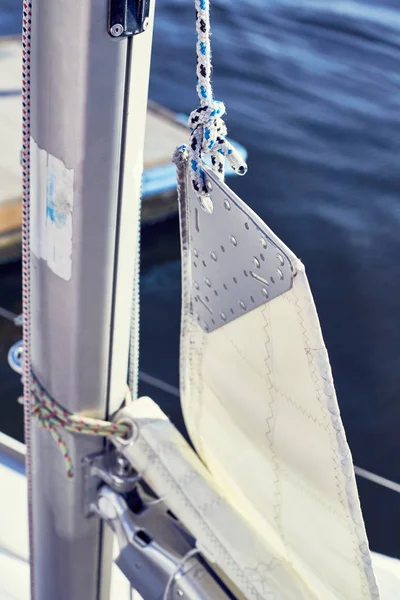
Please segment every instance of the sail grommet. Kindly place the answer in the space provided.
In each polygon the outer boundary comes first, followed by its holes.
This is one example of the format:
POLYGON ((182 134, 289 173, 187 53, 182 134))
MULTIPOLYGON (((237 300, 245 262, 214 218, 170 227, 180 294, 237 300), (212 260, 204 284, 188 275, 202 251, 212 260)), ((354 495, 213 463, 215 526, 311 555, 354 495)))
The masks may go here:
POLYGON ((127 431, 122 435, 117 435, 113 436, 118 445, 123 446, 127 446, 136 441, 139 433, 138 427, 134 421, 126 417, 121 417, 123 418, 117 419, 116 423, 120 426, 127 426, 127 431))

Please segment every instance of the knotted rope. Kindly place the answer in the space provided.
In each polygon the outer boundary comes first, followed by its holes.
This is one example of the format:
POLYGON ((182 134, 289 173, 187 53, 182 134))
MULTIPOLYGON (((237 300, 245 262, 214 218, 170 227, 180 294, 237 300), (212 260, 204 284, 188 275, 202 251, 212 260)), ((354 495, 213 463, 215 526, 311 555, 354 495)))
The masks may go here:
POLYGON ((210 31, 210 11, 209 0, 195 0, 196 12, 196 22, 197 82, 197 90, 200 102, 200 106, 190 114, 189 125, 191 131, 190 156, 190 163, 192 184, 199 197, 207 196, 208 192, 205 182, 203 167, 203 155, 210 154, 213 171, 223 180, 225 168, 225 158, 233 169, 238 175, 244 175, 247 171, 247 166, 240 154, 226 138, 227 129, 222 117, 225 113, 225 107, 223 103, 214 99, 211 81, 211 73, 212 69, 211 58, 210 31))
POLYGON ((78 414, 72 414, 63 408, 55 402, 32 374, 31 390, 33 395, 32 414, 42 428, 50 431, 58 446, 63 456, 65 463, 67 476, 71 479, 74 475, 74 470, 71 456, 66 443, 58 430, 63 429, 72 433, 96 436, 109 437, 114 435, 124 438, 128 436, 131 432, 131 428, 129 424, 125 422, 110 422, 88 417, 78 414))

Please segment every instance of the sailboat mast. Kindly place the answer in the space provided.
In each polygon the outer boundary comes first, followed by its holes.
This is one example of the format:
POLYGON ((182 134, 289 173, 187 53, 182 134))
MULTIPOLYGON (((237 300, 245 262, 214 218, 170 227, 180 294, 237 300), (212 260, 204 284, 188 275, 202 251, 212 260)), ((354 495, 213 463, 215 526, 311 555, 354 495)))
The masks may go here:
MULTIPOLYGON (((143 33, 127 38, 116 29, 110 34, 110 0, 65 1, 41 0, 33 3, 31 42, 30 234, 31 262, 31 364, 35 376, 51 396, 67 411, 105 419, 119 408, 125 396, 132 300, 132 287, 139 259, 140 192, 153 18, 153 5, 143 33)), ((27 425, 31 435, 32 510, 31 529, 33 554, 31 558, 35 600, 102 600, 108 598, 111 561, 111 539, 97 518, 86 518, 84 511, 82 458, 105 447, 102 438, 60 432, 71 453, 75 473, 72 479, 67 477, 63 458, 50 434, 33 420, 27 425)))

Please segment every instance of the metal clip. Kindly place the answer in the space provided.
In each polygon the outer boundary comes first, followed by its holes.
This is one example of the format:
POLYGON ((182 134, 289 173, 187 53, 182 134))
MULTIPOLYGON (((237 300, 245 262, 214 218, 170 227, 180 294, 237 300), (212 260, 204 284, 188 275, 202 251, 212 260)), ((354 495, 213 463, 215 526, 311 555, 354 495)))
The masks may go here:
POLYGON ((135 589, 144 600, 171 600, 177 598, 181 600, 232 600, 233 596, 198 553, 194 556, 195 541, 190 534, 168 510, 162 500, 154 500, 137 485, 131 498, 125 498, 105 485, 99 489, 97 504, 97 512, 109 525, 116 535, 120 551, 116 563, 135 589))
POLYGON ((110 0, 109 9, 109 22, 108 31, 112 37, 128 37, 142 33, 148 28, 149 22, 149 18, 150 0, 110 0))

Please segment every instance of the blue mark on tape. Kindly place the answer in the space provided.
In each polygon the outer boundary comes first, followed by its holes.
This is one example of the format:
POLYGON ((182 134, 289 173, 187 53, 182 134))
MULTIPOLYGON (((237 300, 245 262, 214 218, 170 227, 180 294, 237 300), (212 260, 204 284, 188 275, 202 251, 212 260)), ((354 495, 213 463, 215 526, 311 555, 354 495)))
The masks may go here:
POLYGON ((48 219, 58 227, 60 228, 64 227, 67 221, 67 215, 64 211, 60 210, 56 203, 55 198, 55 188, 56 176, 54 172, 50 172, 48 175, 47 184, 46 211, 46 215, 48 219))

